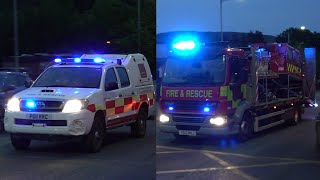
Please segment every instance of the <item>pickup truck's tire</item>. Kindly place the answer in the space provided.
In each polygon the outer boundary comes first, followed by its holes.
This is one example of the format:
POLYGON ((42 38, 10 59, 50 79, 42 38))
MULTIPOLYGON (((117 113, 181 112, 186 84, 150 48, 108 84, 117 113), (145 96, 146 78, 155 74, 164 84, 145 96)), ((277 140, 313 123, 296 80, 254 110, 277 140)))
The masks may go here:
POLYGON ((148 116, 148 109, 146 107, 142 107, 139 111, 137 119, 137 121, 131 125, 131 133, 134 137, 139 138, 143 138, 145 136, 146 132, 146 128, 147 124, 146 123, 148 116))
POLYGON ((103 122, 104 120, 104 118, 99 116, 96 116, 93 123, 90 131, 88 135, 85 135, 83 140, 84 146, 85 151, 89 153, 95 153, 100 151, 103 145, 104 140, 106 131, 106 128, 103 122))
POLYGON ((254 122, 253 118, 249 112, 245 112, 239 125, 239 130, 238 139, 240 142, 244 142, 252 138, 254 131, 254 122))
POLYGON ((4 132, 5 131, 4 126, 4 119, 0 117, 0 134, 4 132))
POLYGON ((14 134, 10 134, 11 142, 13 146, 16 150, 25 150, 29 148, 27 147, 29 147, 31 143, 31 139, 25 138, 20 135, 14 134))
POLYGON ((3 107, 1 105, 0 108, 0 134, 4 132, 5 131, 4 126, 4 117, 5 111, 3 107))

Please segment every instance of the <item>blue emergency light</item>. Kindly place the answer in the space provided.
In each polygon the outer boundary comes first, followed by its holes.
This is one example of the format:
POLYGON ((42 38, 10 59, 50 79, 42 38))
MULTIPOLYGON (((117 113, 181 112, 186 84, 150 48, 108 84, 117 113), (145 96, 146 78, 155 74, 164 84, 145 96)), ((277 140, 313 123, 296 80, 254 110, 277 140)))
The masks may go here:
POLYGON ((80 63, 81 61, 81 59, 79 58, 75 58, 74 61, 76 63, 80 63))
POLYGON ((26 103, 26 107, 32 109, 36 107, 36 105, 35 101, 31 100, 27 100, 26 103))
POLYGON ((172 44, 172 52, 177 55, 182 56, 188 56, 193 55, 196 53, 199 48, 199 44, 198 39, 192 36, 186 35, 188 36, 181 36, 175 39, 172 44))
POLYGON ((210 108, 208 107, 206 107, 202 110, 205 112, 209 112, 210 110, 210 108))
POLYGON ((191 41, 181 41, 177 43, 174 44, 173 47, 179 50, 192 50, 194 49, 196 45, 195 42, 190 40, 191 41))
POLYGON ((56 63, 97 63, 97 64, 101 63, 105 63, 106 61, 103 59, 99 57, 95 57, 97 58, 88 59, 74 58, 69 58, 63 59, 57 58, 53 61, 56 63))
POLYGON ((169 106, 168 110, 169 109, 171 111, 175 108, 171 107, 173 106, 169 106))
POLYGON ((56 58, 54 61, 57 63, 60 63, 62 60, 60 58, 56 58))
POLYGON ((94 62, 96 63, 100 63, 105 62, 105 60, 99 57, 95 57, 97 58, 94 58, 94 62))

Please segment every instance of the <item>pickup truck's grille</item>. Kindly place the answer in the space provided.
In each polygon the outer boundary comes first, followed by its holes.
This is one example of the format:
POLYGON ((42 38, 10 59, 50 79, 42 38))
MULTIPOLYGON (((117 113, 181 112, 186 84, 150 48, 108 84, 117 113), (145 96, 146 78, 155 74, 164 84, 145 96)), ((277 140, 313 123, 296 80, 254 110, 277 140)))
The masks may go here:
POLYGON ((27 107, 27 100, 21 100, 20 103, 20 110, 26 112, 61 112, 63 108, 63 102, 61 101, 57 101, 39 100, 35 100, 33 101, 35 105, 33 108, 31 108, 27 107))
POLYGON ((45 124, 47 126, 67 126, 67 121, 65 120, 38 120, 22 119, 15 119, 15 124, 20 125, 33 125, 34 123, 39 124, 45 124))

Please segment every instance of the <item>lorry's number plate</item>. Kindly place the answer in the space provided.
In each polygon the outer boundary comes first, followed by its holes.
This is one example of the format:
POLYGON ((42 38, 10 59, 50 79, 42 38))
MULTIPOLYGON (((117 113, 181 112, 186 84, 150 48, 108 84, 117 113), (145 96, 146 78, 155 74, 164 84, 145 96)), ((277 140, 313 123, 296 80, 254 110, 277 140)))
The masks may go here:
POLYGON ((196 131, 184 130, 179 130, 179 135, 193 136, 196 136, 196 131))
POLYGON ((44 120, 49 120, 50 118, 49 114, 27 114, 27 118, 29 119, 44 120))

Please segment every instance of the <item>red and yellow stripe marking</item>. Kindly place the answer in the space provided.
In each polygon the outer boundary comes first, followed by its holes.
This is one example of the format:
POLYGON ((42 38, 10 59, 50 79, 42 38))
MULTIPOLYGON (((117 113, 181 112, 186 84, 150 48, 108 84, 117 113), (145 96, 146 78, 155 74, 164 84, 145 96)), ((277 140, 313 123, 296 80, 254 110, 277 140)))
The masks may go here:
POLYGON ((145 102, 149 104, 149 106, 150 106, 154 105, 154 101, 155 95, 152 91, 151 93, 144 94, 139 96, 135 96, 124 98, 118 98, 114 100, 108 101, 105 102, 105 109, 102 105, 92 104, 88 105, 86 109, 92 112, 96 112, 98 110, 103 110, 107 116, 110 116, 119 114, 132 111, 134 110, 138 110, 140 108, 140 104, 143 102, 145 102))

